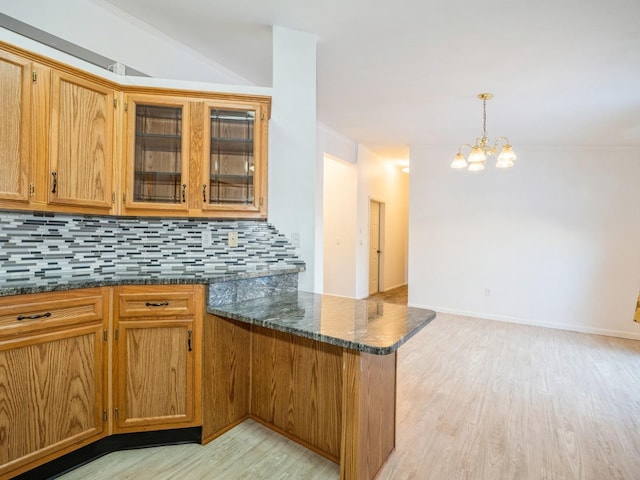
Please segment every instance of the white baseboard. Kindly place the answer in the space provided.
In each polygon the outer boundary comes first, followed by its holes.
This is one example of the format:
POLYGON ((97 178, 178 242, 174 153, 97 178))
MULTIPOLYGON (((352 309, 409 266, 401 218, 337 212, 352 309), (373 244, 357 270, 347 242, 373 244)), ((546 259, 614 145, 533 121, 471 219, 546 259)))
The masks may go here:
POLYGON ((621 331, 583 326, 579 325, 565 323, 561 324, 501 315, 497 315, 478 312, 467 311, 442 307, 416 304, 410 302, 409 306, 417 308, 421 308, 433 310, 437 312, 477 318, 519 324, 571 331, 636 340, 640 340, 640 333, 621 331))

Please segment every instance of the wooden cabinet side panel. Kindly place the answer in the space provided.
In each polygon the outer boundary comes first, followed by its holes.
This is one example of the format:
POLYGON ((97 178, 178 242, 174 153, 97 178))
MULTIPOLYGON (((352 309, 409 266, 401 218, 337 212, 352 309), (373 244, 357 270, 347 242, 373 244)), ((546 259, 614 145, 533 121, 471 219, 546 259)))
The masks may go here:
POLYGON ((293 390, 295 392, 293 410, 294 424, 296 425, 295 434, 316 446, 322 451, 327 452, 331 458, 338 459, 340 454, 340 443, 342 412, 341 394, 342 390, 342 349, 338 347, 296 336, 293 336, 294 347, 293 390))
POLYGON ((77 327, 0 343, 0 383, 3 387, 0 393, 0 474, 25 470, 67 451, 100 438, 104 431, 102 416, 103 406, 103 323, 96 325, 77 327))
POLYGON ((0 110, 1 114, 0 119, 0 201, 7 200, 14 202, 28 203, 29 199, 28 182, 30 157, 29 152, 30 133, 31 63, 27 60, 0 50, 0 110))
POLYGON ((256 173, 258 180, 256 187, 256 198, 257 198, 261 217, 267 218, 268 212, 268 148, 269 126, 269 118, 268 114, 269 106, 263 105, 261 110, 260 131, 256 133, 260 140, 258 161, 256 161, 256 173))
POLYGON ((340 348, 300 337, 254 326, 252 337, 251 415, 272 426, 331 459, 338 461, 340 454, 340 443, 342 412, 342 352, 340 348))
MULTIPOLYGON (((276 424, 276 405, 283 400, 279 399, 280 392, 277 385, 276 376, 278 371, 276 342, 275 331, 253 326, 251 333, 251 365, 250 414, 255 417, 269 424, 276 424)), ((284 369, 289 367, 288 363, 279 367, 284 369)), ((288 378, 288 372, 284 372, 284 377, 288 378)))
POLYGON ((202 394, 203 408, 203 443, 206 443, 246 418, 249 414, 251 329, 249 325, 221 318, 211 315, 207 315, 203 328, 203 390, 202 394))
POLYGON ((48 193, 51 189, 49 166, 49 159, 50 145, 49 138, 50 134, 51 96, 51 70, 43 65, 35 64, 34 69, 36 80, 32 86, 31 117, 31 155, 32 167, 31 180, 34 184, 34 195, 31 199, 31 205, 34 209, 49 210, 47 203, 48 193))
POLYGON ((345 387, 343 393, 343 405, 344 411, 342 436, 341 469, 341 480, 372 480, 375 476, 395 447, 396 375, 396 353, 385 355, 374 355, 361 352, 344 350, 345 387))
POLYGON ((360 480, 360 473, 362 469, 360 462, 360 455, 363 439, 361 439, 360 398, 361 379, 360 370, 360 353, 352 350, 343 350, 343 368, 344 374, 343 379, 342 406, 343 410, 341 440, 340 465, 340 480, 360 480))
POLYGON ((114 115, 115 91, 82 79, 53 70, 52 96, 50 170, 56 173, 56 191, 51 190, 49 194, 49 202, 63 204, 93 207, 107 211, 111 209, 113 153, 114 115))
POLYGON ((205 150, 204 137, 204 129, 206 122, 203 102, 193 102, 190 104, 189 159, 188 170, 189 178, 188 183, 190 187, 188 200, 190 212, 197 215, 206 203, 210 195, 208 182, 203 179, 208 177, 208 173, 203 173, 204 169, 208 172, 207 164, 203 160, 205 150))

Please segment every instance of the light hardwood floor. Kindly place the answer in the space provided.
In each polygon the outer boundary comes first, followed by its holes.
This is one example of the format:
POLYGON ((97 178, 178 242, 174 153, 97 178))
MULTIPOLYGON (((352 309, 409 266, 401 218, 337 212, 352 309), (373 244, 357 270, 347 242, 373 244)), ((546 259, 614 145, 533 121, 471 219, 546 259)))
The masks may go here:
POLYGON ((384 292, 379 292, 372 295, 367 298, 367 300, 373 300, 382 301, 388 303, 395 303, 407 305, 408 301, 408 286, 404 285, 384 292))
MULTIPOLYGON (((396 449, 376 480, 460 480, 533 479, 640 480, 640 342, 628 340, 440 314, 437 318, 399 350, 397 438, 396 449)), ((337 466, 253 422, 245 422, 207 446, 185 445, 113 453, 61 477, 65 480, 78 479, 249 479, 338 479, 337 466)))

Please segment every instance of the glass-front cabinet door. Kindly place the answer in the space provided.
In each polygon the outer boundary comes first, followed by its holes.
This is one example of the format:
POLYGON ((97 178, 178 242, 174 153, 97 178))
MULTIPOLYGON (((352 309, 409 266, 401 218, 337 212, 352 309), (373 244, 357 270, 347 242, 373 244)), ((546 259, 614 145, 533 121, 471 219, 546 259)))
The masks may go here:
POLYGON ((126 209, 135 209, 173 211, 188 211, 189 201, 188 167, 189 149, 189 122, 188 101, 181 99, 135 96, 131 95, 126 99, 127 119, 126 185, 124 195, 124 204, 126 209))
POLYGON ((266 147, 264 112, 260 104, 240 104, 213 102, 207 102, 205 110, 206 122, 204 132, 205 155, 203 169, 202 197, 204 210, 210 211, 214 210, 222 216, 245 216, 248 212, 251 216, 260 217, 266 209, 264 194, 266 185, 266 153, 262 147, 266 147))

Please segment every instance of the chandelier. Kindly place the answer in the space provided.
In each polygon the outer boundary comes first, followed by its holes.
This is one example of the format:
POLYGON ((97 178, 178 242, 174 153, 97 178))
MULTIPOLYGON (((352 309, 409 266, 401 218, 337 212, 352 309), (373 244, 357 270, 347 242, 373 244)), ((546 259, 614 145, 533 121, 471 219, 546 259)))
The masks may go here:
POLYGON ((498 137, 492 147, 489 143, 486 131, 486 102, 494 96, 490 93, 481 93, 476 96, 483 101, 483 129, 482 136, 476 139, 475 145, 465 144, 460 147, 451 164, 451 168, 460 169, 468 167, 468 171, 480 171, 484 170, 487 157, 492 156, 496 156, 498 148, 502 146, 500 153, 497 158, 496 168, 507 168, 514 165, 514 161, 517 158, 507 137, 498 137), (462 147, 469 147, 471 150, 467 159, 463 156, 462 147))

